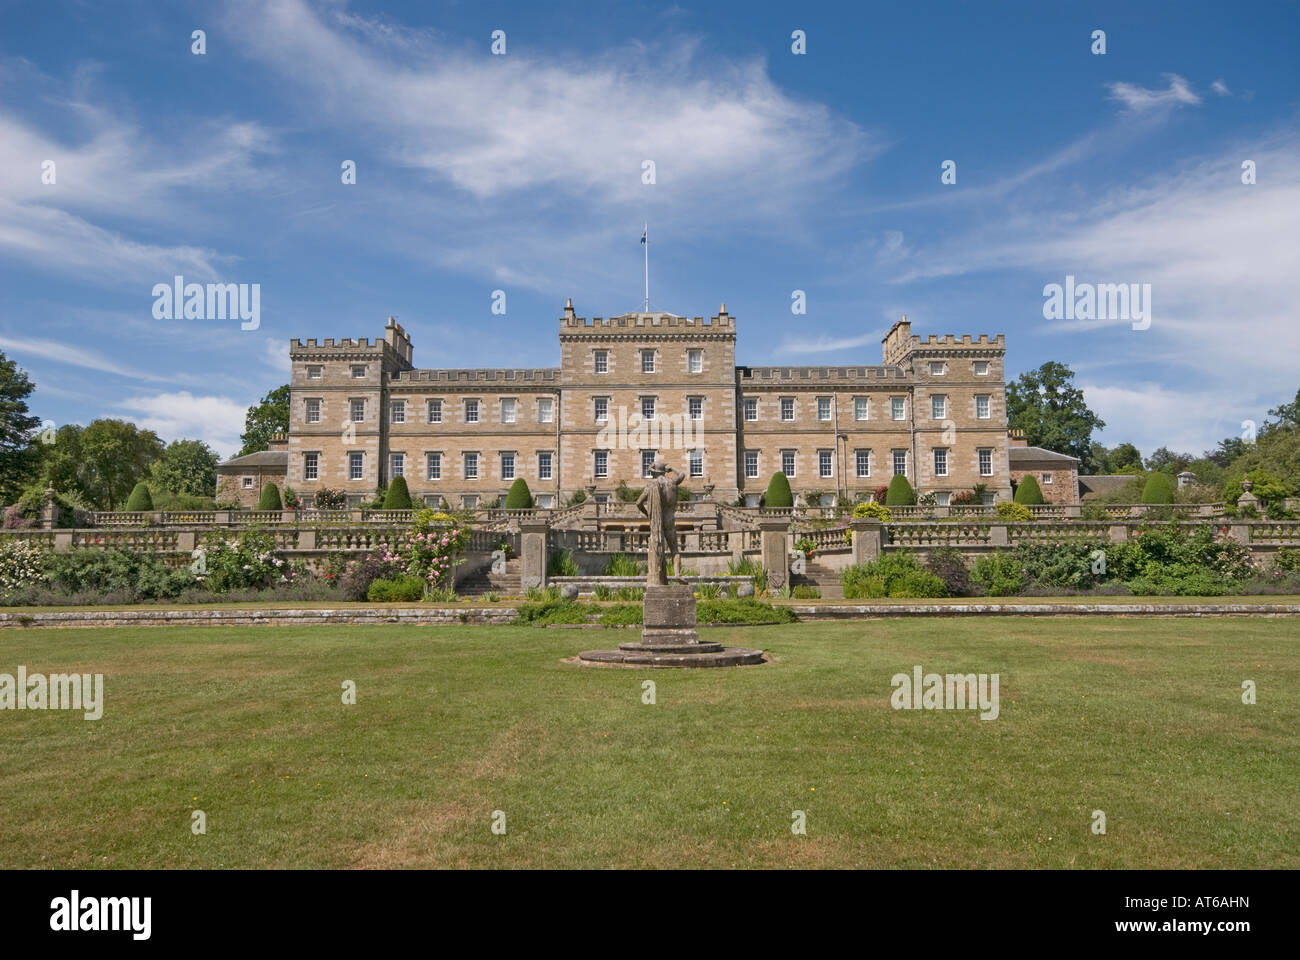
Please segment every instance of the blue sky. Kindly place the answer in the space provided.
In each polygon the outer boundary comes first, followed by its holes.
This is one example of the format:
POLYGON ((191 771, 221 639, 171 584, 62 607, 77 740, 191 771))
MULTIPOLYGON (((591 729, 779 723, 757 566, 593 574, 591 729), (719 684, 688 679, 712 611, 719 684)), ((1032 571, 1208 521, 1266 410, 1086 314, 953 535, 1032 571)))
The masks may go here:
POLYGON ((60 424, 113 415, 233 452, 247 405, 286 379, 289 337, 377 336, 391 313, 412 333, 417 366, 558 365, 557 320, 569 295, 581 316, 610 316, 642 306, 642 222, 651 222, 651 308, 686 315, 713 315, 722 301, 739 321, 738 363, 879 363, 882 334, 904 312, 917 333, 1006 333, 1008 377, 1053 359, 1069 363, 1107 425, 1101 440, 1201 451, 1296 393, 1300 351, 1300 191, 1296 4, 678 3, 64 2, 0 3, 0 349, 37 381, 33 411, 60 424), (261 284, 261 327, 243 331, 236 320, 155 320, 152 288, 180 273, 189 281, 261 284), (1151 284, 1152 322, 1044 320, 1043 287, 1070 274, 1080 282, 1151 284), (791 315, 792 290, 806 291, 807 315, 791 315), (505 56, 490 53, 492 31, 506 31, 505 56), (506 316, 491 313, 495 289, 506 291, 506 316), (206 54, 191 53, 193 30, 206 31, 206 54), (940 183, 943 161, 956 162, 956 184, 940 183), (356 162, 356 184, 341 183, 342 161, 356 162), (1106 31, 1106 54, 1091 53, 1095 29, 1106 31), (791 52, 795 29, 806 31, 806 54, 791 52), (655 161, 656 183, 641 183, 645 159, 655 161), (1256 184, 1241 183, 1245 160, 1255 162, 1256 184), (55 184, 41 183, 44 161, 55 161, 55 184))

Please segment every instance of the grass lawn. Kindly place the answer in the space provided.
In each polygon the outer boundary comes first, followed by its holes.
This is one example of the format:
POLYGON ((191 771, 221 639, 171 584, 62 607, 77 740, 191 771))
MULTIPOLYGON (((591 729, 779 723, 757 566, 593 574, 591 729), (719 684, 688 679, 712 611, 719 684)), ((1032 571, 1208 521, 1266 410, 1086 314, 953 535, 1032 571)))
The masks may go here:
POLYGON ((636 670, 583 668, 560 662, 580 649, 617 643, 624 632, 409 626, 125 628, 0 632, 0 671, 105 673, 105 716, 91 722, 72 712, 0 711, 0 867, 208 868, 235 867, 1300 867, 1300 620, 1289 618, 1182 620, 1008 618, 908 620, 709 630, 708 639, 769 650, 773 663, 725 670, 636 670), (1000 717, 983 722, 975 711, 894 711, 889 678, 918 664, 928 672, 1000 673, 1000 717), (807 836, 790 832, 793 810, 807 812, 807 836), (207 813, 207 835, 189 832, 194 809, 207 813), (1242 705, 1241 682, 1258 684, 1258 704, 1242 705), (1090 833, 1091 812, 1105 811, 1107 835, 1090 833), (356 706, 339 702, 345 679, 357 684, 356 706), (657 704, 642 704, 644 679, 657 683, 657 704), (490 832, 494 810, 506 812, 506 835, 490 832))

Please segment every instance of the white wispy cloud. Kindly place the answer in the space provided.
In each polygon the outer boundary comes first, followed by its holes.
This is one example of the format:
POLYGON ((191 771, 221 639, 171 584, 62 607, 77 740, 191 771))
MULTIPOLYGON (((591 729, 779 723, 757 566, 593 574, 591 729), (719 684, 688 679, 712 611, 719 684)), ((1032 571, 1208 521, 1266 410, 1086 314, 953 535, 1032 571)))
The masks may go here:
POLYGON ((223 457, 232 456, 240 447, 239 436, 243 431, 248 405, 226 397, 216 396, 196 396, 187 391, 128 397, 117 405, 129 412, 125 417, 143 428, 153 430, 166 442, 183 438, 203 440, 223 457))
MULTIPOLYGON (((1214 406, 1234 424, 1295 393, 1295 357, 1300 354, 1300 326, 1294 321, 1300 297, 1300 274, 1294 268, 1294 210, 1300 209, 1300 173, 1290 159, 1300 151, 1300 131, 1288 128, 1257 142, 1235 144, 1182 167, 1150 174, 1136 183, 1101 189, 1066 204, 1059 190, 1026 191, 1013 207, 966 230, 949 231, 935 243, 920 245, 896 279, 900 283, 1009 270, 1028 274, 1027 295, 1038 300, 1043 286, 1074 275, 1077 282, 1150 284, 1153 304, 1151 329, 1137 332, 1126 322, 1041 323, 1043 331, 1057 337, 1088 336, 1094 349, 1105 342, 1112 356, 1129 358, 1130 368, 1156 365, 1169 382, 1197 383, 1197 394, 1210 402, 1164 403, 1157 392, 1118 394, 1107 435, 1113 438, 1150 431, 1155 416, 1171 436, 1200 437, 1201 449, 1222 437, 1206 418, 1207 407, 1214 406), (1246 156, 1272 172, 1266 184, 1242 185, 1239 162, 1246 156)), ((1094 377, 1093 391, 1127 386, 1118 371, 1113 380, 1094 377)))
POLYGON ((1163 75, 1168 82, 1168 86, 1164 90, 1148 88, 1129 82, 1112 82, 1107 85, 1111 99, 1119 101, 1128 112, 1142 112, 1154 109, 1182 105, 1193 105, 1201 103, 1201 98, 1193 92, 1187 81, 1180 75, 1169 73, 1163 75))
MULTIPOLYGON (((871 332, 860 336, 839 338, 824 335, 809 339, 788 337, 772 352, 778 356, 784 354, 808 354, 847 351, 871 345, 879 345, 883 332, 871 332)), ((879 363, 879 359, 870 359, 867 363, 879 363)))
POLYGON ((26 357, 36 357, 53 362, 139 380, 166 382, 172 382, 175 378, 122 364, 103 353, 75 346, 65 341, 53 341, 0 335, 0 348, 8 352, 9 357, 24 366, 26 357))
POLYGON ((1216 79, 1211 86, 1212 90, 1219 96, 1228 96, 1232 93, 1223 79, 1216 79))
POLYGON ((565 288, 602 298, 620 286, 609 274, 609 245, 629 238, 628 288, 635 283, 640 226, 647 213, 659 237, 730 238, 740 224, 757 234, 787 239, 810 203, 833 196, 832 187, 846 172, 883 149, 884 141, 818 103, 793 96, 774 83, 763 60, 724 57, 685 36, 653 45, 632 42, 613 50, 536 53, 527 43, 511 41, 506 57, 448 42, 429 31, 409 31, 361 14, 289 0, 232 4, 225 26, 239 39, 238 50, 295 95, 302 122, 357 130, 379 162, 413 171, 428 181, 425 190, 367 180, 366 159, 359 159, 358 180, 366 183, 367 214, 387 224, 379 240, 408 259, 501 283, 558 293, 565 288), (655 162, 656 184, 641 182, 645 160, 655 162), (429 232, 430 216, 441 226, 429 232))

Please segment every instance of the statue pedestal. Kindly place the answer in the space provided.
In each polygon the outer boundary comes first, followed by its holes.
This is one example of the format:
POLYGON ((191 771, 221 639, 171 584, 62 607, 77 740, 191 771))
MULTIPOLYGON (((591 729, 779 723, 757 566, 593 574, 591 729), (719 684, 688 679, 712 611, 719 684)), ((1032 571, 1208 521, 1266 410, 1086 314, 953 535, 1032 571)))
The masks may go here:
POLYGON ((642 642, 647 645, 661 643, 675 645, 695 644, 699 642, 696 630, 696 602, 692 587, 686 584, 669 584, 662 586, 647 586, 644 594, 642 642))
POLYGON ((647 585, 643 608, 643 628, 640 640, 623 643, 616 649, 584 651, 577 657, 581 663, 649 667, 690 667, 733 666, 763 663, 762 650, 743 648, 726 648, 719 642, 700 641, 696 628, 696 603, 692 586, 685 584, 647 585))

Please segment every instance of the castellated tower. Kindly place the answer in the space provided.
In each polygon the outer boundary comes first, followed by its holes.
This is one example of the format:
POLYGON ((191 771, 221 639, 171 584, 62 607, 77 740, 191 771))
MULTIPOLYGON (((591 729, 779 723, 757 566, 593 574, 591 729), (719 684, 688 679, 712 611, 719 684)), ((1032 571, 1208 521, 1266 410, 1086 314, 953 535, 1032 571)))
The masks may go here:
POLYGON ((737 494, 735 360, 736 325, 723 304, 716 316, 691 318, 664 313, 631 313, 605 319, 577 317, 570 300, 559 325, 562 392, 561 465, 569 485, 613 490, 621 481, 633 487, 642 486, 648 464, 659 458, 687 476, 686 487, 697 494, 710 487, 730 500, 737 494))
POLYGON ((291 386, 289 452, 286 483, 306 498, 322 487, 345 491, 354 502, 370 497, 381 482, 386 483, 383 456, 387 433, 386 385, 390 376, 412 368, 412 346, 409 337, 393 317, 388 318, 384 339, 351 338, 290 340, 291 386))

